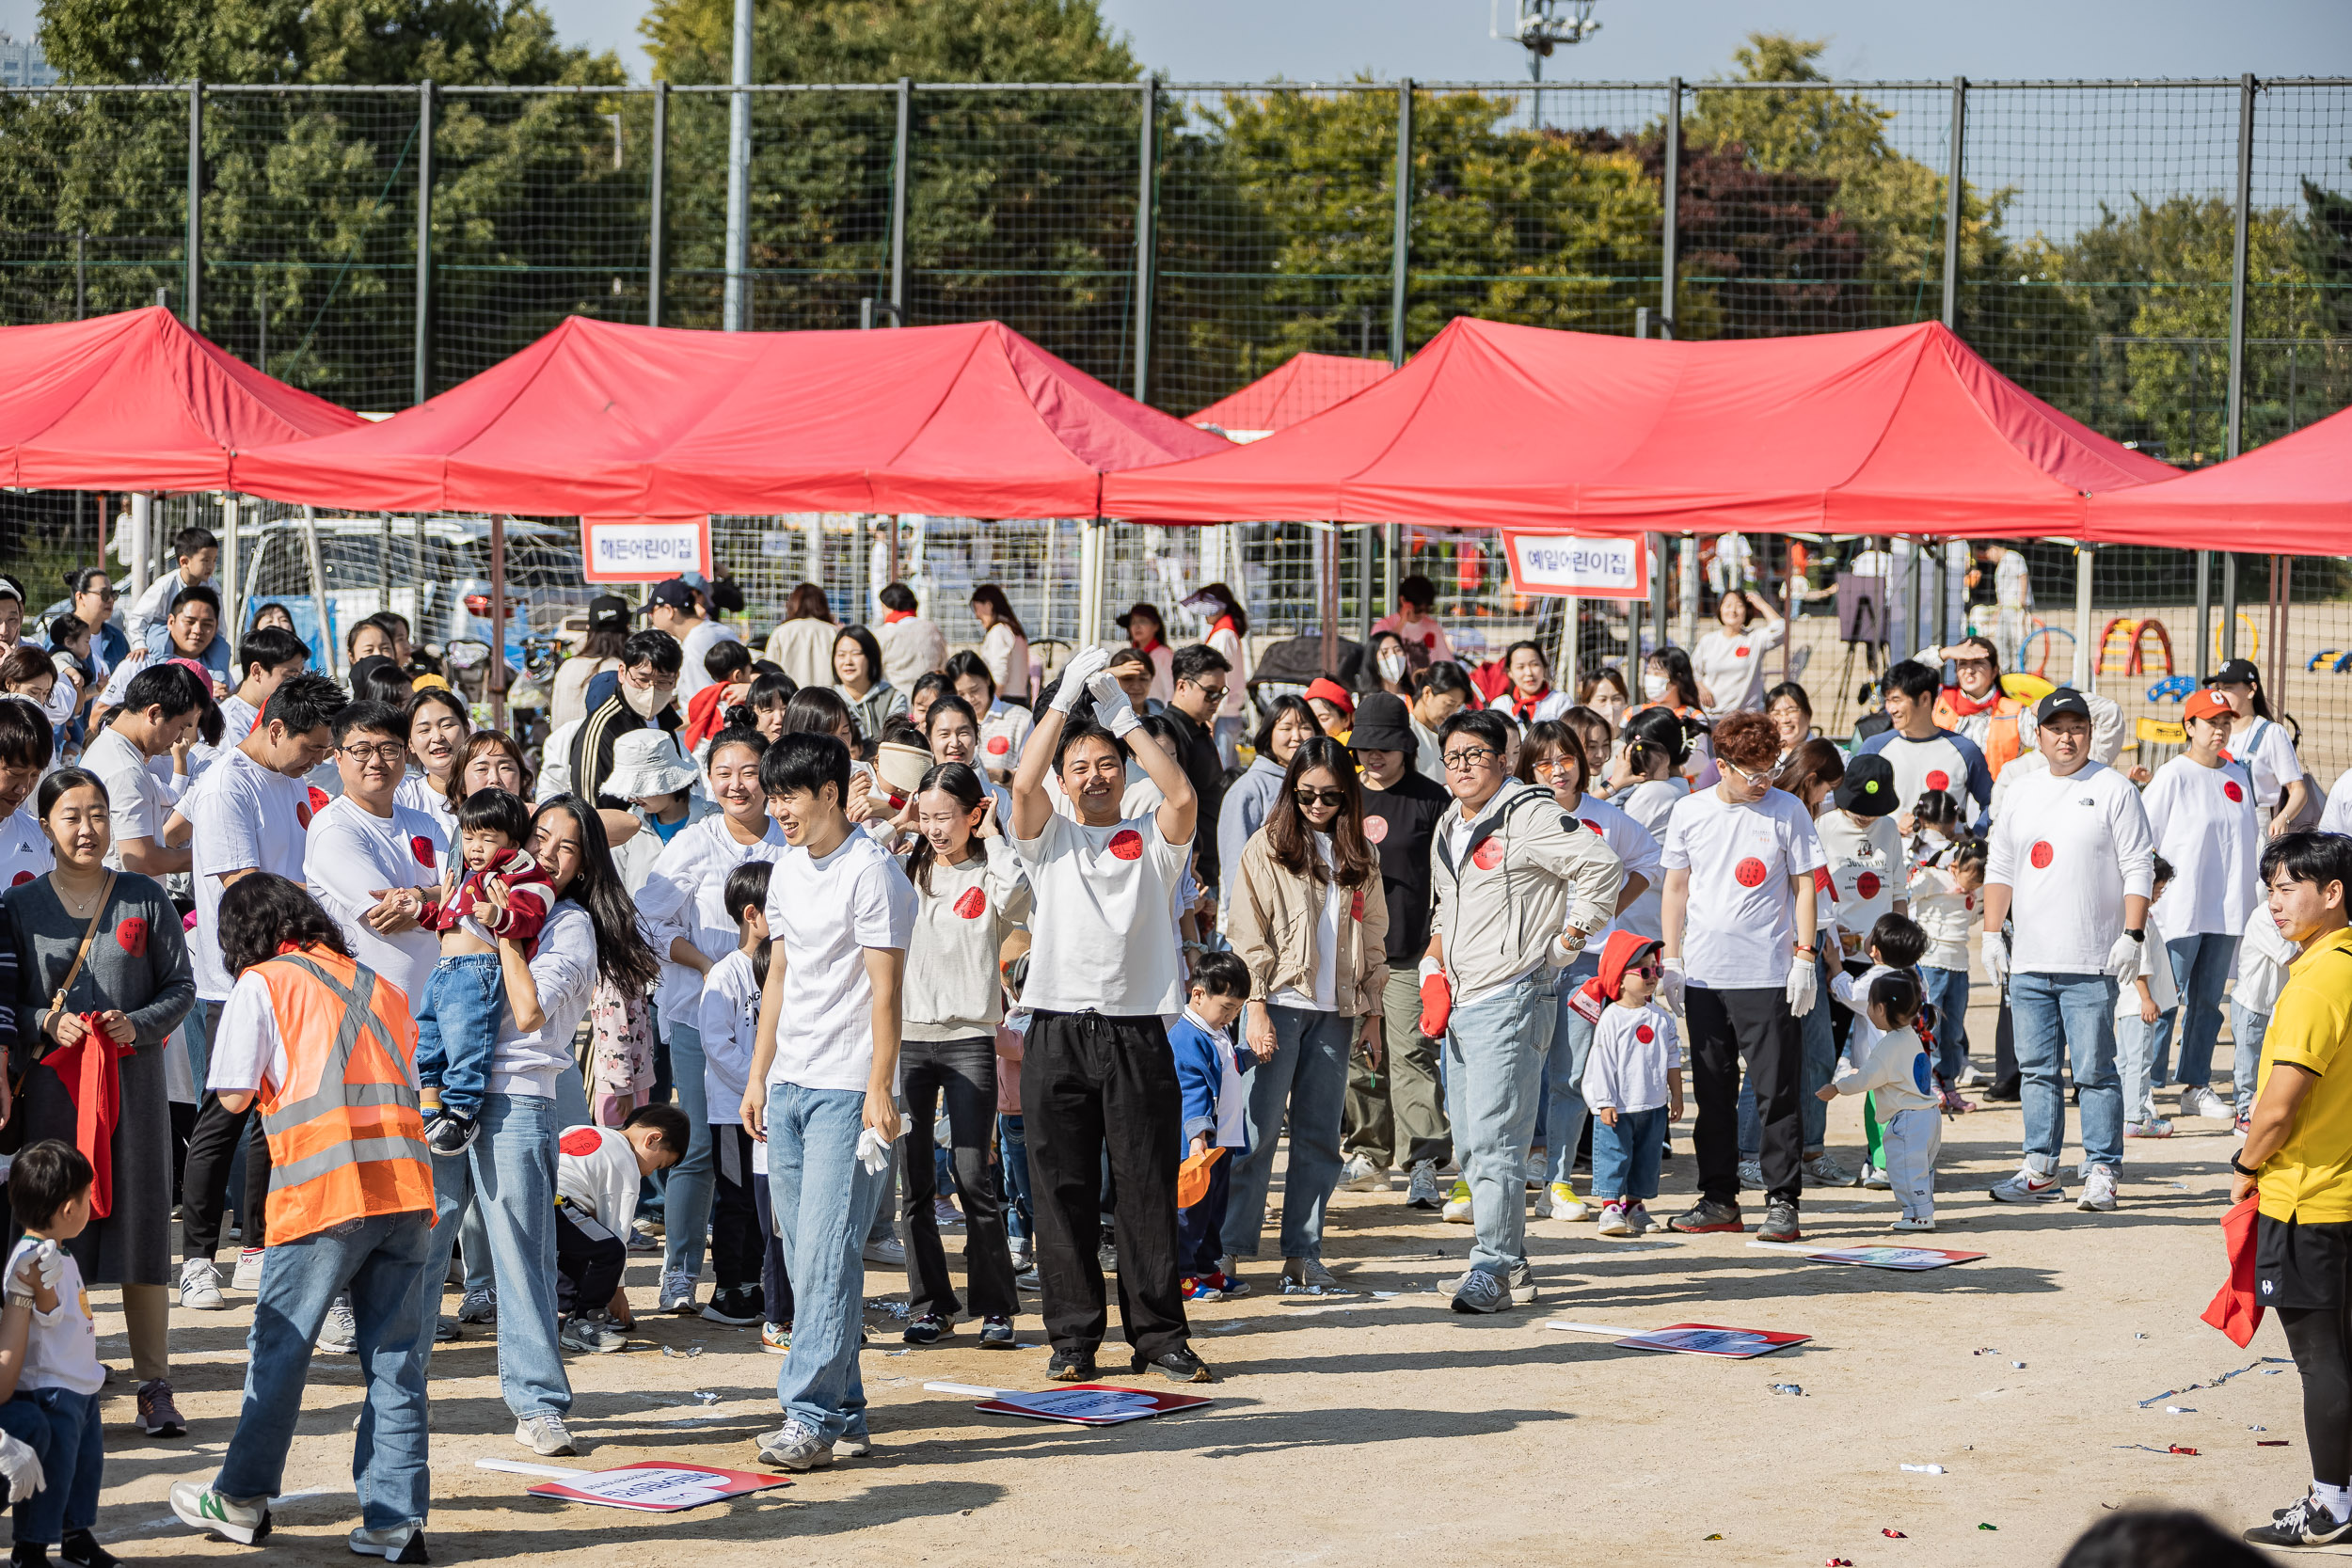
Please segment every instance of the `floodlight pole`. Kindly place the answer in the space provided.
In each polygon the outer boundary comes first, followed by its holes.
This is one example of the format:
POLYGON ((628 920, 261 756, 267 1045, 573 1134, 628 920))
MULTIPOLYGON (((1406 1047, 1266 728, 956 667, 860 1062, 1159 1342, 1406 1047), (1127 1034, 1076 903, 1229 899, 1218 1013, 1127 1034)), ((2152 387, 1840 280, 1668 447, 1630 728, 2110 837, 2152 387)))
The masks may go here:
POLYGON ((200 78, 189 83, 185 232, 185 324, 193 331, 200 330, 199 320, 201 264, 201 210, 202 151, 201 147, 203 91, 200 78))
POLYGON ((901 75, 897 88, 891 218, 891 263, 890 303, 893 327, 905 325, 906 230, 910 200, 910 190, 913 78, 901 75))
POLYGON ((1963 160, 1967 85, 1964 76, 1953 77, 1947 178, 1942 322, 1947 328, 1956 331, 1963 202, 1963 160))
POLYGON ((665 81, 655 83, 650 156, 647 300, 647 325, 657 327, 662 326, 662 309, 666 279, 665 222, 666 193, 665 188, 669 84, 665 81))
POLYGON ((753 0, 735 0, 731 102, 725 233, 725 275, 723 314, 723 329, 730 332, 747 330, 750 317, 747 273, 748 216, 751 150, 751 96, 748 90, 752 71, 753 39, 753 0))
MULTIPOLYGON (((2249 244, 2255 104, 2258 87, 2255 76, 2249 72, 2241 77, 2230 326, 2230 366, 2224 457, 2236 457, 2242 450, 2249 273, 2249 244)), ((2237 588, 2234 554, 2223 554, 2223 651, 2225 659, 2237 657, 2237 588)), ((2201 650, 2201 660, 2210 656, 2201 650)))
POLYGON ((1155 139, 1159 82, 1152 76, 1142 85, 1135 268, 1136 328, 1133 395, 1137 402, 1147 402, 1152 341, 1154 232, 1155 139))
POLYGON ((415 327, 412 404, 421 404, 431 397, 432 295, 432 244, 433 150, 436 101, 434 82, 428 79, 420 84, 418 143, 419 153, 415 277, 415 327))
MULTIPOLYGON (((1414 80, 1406 77, 1398 86, 1395 166, 1393 180, 1392 273, 1389 351, 1392 368, 1401 369, 1406 362, 1412 192, 1413 107, 1414 80)), ((1391 522, 1383 529, 1384 562, 1382 603, 1394 607, 1400 577, 1401 528, 1391 522)), ((1375 606, 1363 605, 1367 646, 1375 606)))
POLYGON ((1661 338, 1670 340, 1676 336, 1677 255, 1678 237, 1678 199, 1683 85, 1678 75, 1668 82, 1669 109, 1665 120, 1661 199, 1661 338))

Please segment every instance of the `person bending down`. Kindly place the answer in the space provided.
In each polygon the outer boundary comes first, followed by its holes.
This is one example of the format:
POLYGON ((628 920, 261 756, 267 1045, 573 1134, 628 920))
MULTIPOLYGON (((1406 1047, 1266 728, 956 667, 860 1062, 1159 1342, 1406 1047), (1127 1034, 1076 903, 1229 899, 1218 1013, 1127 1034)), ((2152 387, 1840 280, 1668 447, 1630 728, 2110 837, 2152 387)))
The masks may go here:
POLYGON ((566 1129, 558 1139, 555 1209, 560 1348, 580 1353, 612 1353, 626 1348, 625 1329, 633 1325, 623 1285, 627 1247, 643 1178, 675 1165, 685 1155, 691 1128, 684 1112, 670 1104, 653 1104, 630 1110, 619 1130, 584 1124, 566 1129))

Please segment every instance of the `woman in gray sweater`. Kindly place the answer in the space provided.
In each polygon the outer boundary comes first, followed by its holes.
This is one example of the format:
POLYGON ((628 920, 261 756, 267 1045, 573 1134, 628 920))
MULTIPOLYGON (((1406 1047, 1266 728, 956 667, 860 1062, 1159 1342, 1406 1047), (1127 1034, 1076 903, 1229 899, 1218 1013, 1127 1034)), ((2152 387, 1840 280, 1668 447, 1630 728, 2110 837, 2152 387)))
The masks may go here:
POLYGON ((172 1154, 164 1057, 166 1040, 194 1004, 194 983, 180 916, 159 884, 138 873, 110 873, 104 863, 112 841, 105 786, 91 773, 68 768, 43 781, 37 798, 37 816, 56 852, 54 871, 8 890, 3 902, 15 944, 17 1045, 8 1070, 24 1086, 18 1119, 26 1144, 49 1137, 75 1144, 82 1076, 70 1057, 65 1077, 46 1060, 74 1046, 118 1052, 109 1069, 119 1116, 106 1149, 84 1149, 105 1173, 106 1211, 70 1244, 86 1283, 121 1285, 142 1428, 151 1435, 176 1436, 185 1432, 168 1378, 167 1337, 171 1255, 172 1154), (86 932, 93 932, 87 957, 67 985, 86 932), (86 1039, 93 1022, 103 1040, 86 1039))

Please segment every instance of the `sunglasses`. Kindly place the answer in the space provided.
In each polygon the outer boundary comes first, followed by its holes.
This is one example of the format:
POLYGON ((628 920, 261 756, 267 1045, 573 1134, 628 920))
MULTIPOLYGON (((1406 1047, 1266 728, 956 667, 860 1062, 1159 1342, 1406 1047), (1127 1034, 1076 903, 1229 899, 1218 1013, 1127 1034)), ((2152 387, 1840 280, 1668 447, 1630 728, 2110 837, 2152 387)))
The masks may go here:
POLYGON ((1300 788, 1294 791, 1294 799, 1300 807, 1309 807, 1319 805, 1335 808, 1345 806, 1347 795, 1343 789, 1334 787, 1325 789, 1300 788))

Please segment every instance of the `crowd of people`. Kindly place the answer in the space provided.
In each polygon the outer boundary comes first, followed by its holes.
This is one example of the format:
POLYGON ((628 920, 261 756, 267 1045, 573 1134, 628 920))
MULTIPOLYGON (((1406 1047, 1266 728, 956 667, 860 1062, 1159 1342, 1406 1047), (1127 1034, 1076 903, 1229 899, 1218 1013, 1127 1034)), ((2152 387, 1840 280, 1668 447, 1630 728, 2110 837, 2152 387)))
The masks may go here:
POLYGON ((1011 1350, 1025 1310, 1042 1319, 1052 1380, 1095 1378, 1116 1291, 1129 1370, 1207 1383, 1187 1306, 1261 1291, 1344 1293, 1324 1253, 1333 1194, 1386 1192, 1470 1231, 1453 1309, 1498 1314, 1539 1300, 1531 1222, 1800 1240, 1808 1190, 1884 1190, 1891 1231, 1934 1232, 1941 1126, 1982 1099, 2023 1103, 2021 1164, 1990 1198, 2110 1213, 2123 1199, 2127 1141, 2169 1136, 2172 1115, 2233 1123, 2239 1187, 2260 1189, 2263 1303, 2281 1312, 2311 1398, 2313 1485, 2262 1538, 2294 1544, 2352 1536, 2352 1129, 2325 1071, 2352 1020, 2347 926, 2352 789, 2318 790, 2249 662, 2229 661, 2185 704, 2185 748, 2153 772, 2122 762, 2121 715, 2096 692, 2011 696, 1987 636, 1893 662, 1850 743, 1820 734, 1806 689, 1768 673, 1788 623, 1731 570, 1704 639, 1559 682, 1536 641, 1473 662, 1438 625, 1435 585, 1411 576, 1355 664, 1292 690, 1253 689, 1248 610, 1221 582, 1184 601, 1203 638, 1175 646, 1155 605, 1118 617, 1127 640, 1044 667, 1001 587, 973 593, 980 645, 956 652, 904 583, 881 590, 879 625, 840 624, 814 583, 756 651, 699 577, 594 603, 540 745, 483 727, 396 614, 368 617, 325 659, 274 606, 225 632, 210 534, 178 538, 175 566, 124 615, 103 570, 71 577, 71 608, 19 631, 0 668, 0 1042, 16 1248, 0 1323, 0 1453, 20 1546, 93 1564, 99 1382, 83 1284, 120 1287, 144 1433, 178 1437, 169 1319, 257 1298, 243 1413, 217 1477, 172 1490, 181 1518, 240 1542, 262 1537, 315 1351, 360 1357, 358 1551, 421 1562, 432 1347, 495 1322, 501 1393, 534 1455, 574 1454, 566 1356, 621 1350, 637 1311, 621 1281, 631 1251, 661 1254, 653 1309, 739 1327, 783 1358, 763 1462, 802 1472, 867 1452, 866 1270, 904 1271, 907 1342, 1011 1350), (1649 1212, 1688 1093, 1696 1198, 1661 1222, 1649 1212), (1863 1167, 1828 1149, 1826 1105, 1862 1097, 1863 1167), (1967 1037, 1972 966, 1997 990, 1996 1038, 1967 1037), (2226 1006, 2234 1056, 2212 1087, 2226 1006))

